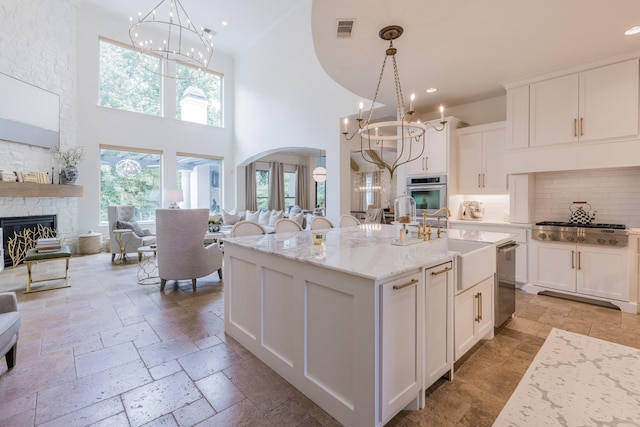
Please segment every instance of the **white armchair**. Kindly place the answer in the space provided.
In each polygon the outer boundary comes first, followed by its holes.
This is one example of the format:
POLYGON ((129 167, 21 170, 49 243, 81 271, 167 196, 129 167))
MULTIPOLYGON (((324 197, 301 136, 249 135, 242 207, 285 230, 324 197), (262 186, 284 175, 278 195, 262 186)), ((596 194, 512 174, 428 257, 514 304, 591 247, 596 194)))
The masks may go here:
POLYGON ((142 246, 147 246, 156 243, 156 236, 152 234, 148 229, 141 229, 134 218, 135 207, 130 205, 115 205, 113 206, 108 206, 108 218, 109 226, 110 248, 112 256, 112 262, 114 262, 116 255, 125 257, 129 253, 137 253, 137 249, 142 246), (113 230, 129 228, 133 232, 117 237, 113 230))
POLYGON ((180 280, 191 279, 194 292, 196 288, 196 279, 206 276, 217 270, 219 279, 222 279, 222 269, 223 253, 216 242, 204 247, 204 237, 208 227, 208 209, 156 209, 157 255, 158 272, 161 280, 160 291, 164 290, 167 280, 180 280))
POLYGON ((0 293, 0 357, 4 356, 6 360, 8 370, 10 370, 15 366, 17 351, 17 344, 20 325, 21 327, 21 315, 17 308, 17 300, 14 292, 8 292, 4 293, 0 293))

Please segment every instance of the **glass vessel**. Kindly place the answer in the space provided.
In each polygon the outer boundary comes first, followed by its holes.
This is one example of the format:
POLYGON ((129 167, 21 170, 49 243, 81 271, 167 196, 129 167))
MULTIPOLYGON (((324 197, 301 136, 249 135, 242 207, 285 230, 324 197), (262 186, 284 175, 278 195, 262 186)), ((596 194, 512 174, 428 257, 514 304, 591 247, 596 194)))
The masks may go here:
POLYGON ((394 219, 395 223, 404 224, 416 223, 416 204, 415 200, 411 197, 407 196, 404 192, 403 195, 395 199, 394 206, 394 219))

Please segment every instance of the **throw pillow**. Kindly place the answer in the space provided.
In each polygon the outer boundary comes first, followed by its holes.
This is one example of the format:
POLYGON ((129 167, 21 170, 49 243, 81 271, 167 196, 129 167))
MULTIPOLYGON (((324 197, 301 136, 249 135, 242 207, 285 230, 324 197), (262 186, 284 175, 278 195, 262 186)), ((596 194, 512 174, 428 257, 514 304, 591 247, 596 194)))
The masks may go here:
POLYGON ((278 211, 272 210, 269 218, 269 222, 268 225, 271 226, 275 226, 275 224, 279 219, 283 218, 283 211, 278 211))
POLYGON ((237 221, 238 223, 238 217, 236 212, 235 209, 229 212, 228 212, 223 209, 222 208, 223 223, 226 225, 234 225, 237 221))
POLYGON ((259 224, 264 226, 269 225, 270 213, 272 211, 266 210, 268 211, 262 211, 260 212, 258 222, 259 224))
POLYGON ((304 228, 306 224, 304 223, 305 217, 303 212, 301 211, 298 213, 290 213, 288 218, 297 222, 304 228))
POLYGON ((248 210, 246 210, 245 219, 248 221, 258 222, 259 221, 259 217, 260 211, 252 212, 248 210))
POLYGON ((130 220, 132 221, 118 221, 117 224, 116 228, 119 229, 131 229, 134 234, 139 237, 143 237, 145 234, 143 230, 140 226, 135 220, 130 220))

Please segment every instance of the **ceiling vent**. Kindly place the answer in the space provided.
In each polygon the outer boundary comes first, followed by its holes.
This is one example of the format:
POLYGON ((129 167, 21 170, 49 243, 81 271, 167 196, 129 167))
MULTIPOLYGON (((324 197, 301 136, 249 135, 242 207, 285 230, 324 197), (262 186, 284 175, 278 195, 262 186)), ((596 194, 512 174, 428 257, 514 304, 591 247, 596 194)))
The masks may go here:
POLYGON ((354 20, 338 20, 337 29, 337 38, 351 38, 352 31, 354 22, 354 20))

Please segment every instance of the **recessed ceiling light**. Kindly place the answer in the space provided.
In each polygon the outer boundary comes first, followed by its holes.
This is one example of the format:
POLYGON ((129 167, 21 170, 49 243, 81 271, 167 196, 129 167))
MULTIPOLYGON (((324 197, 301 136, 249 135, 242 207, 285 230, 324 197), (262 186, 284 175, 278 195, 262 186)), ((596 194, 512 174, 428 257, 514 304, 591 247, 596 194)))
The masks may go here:
POLYGON ((223 21, 220 23, 224 26, 227 26, 228 24, 228 22, 227 21, 223 21))
POLYGON ((624 34, 627 35, 632 35, 640 33, 640 26, 635 26, 631 28, 627 30, 626 30, 624 34))
POLYGON ((426 88, 426 93, 433 93, 437 91, 437 88, 432 87, 427 89, 426 88))

